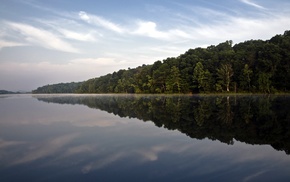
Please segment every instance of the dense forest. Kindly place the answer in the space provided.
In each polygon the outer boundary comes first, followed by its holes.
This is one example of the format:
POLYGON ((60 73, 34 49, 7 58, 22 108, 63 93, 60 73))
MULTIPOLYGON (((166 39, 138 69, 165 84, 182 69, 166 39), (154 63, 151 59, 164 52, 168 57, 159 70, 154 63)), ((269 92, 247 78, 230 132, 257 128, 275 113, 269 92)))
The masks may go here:
POLYGON ((249 97, 245 96, 193 96, 183 95, 171 96, 137 95, 121 95, 102 95, 88 96, 84 95, 80 96, 56 96, 50 97, 34 96, 40 101, 64 104, 78 104, 85 105, 91 108, 99 109, 122 117, 137 118, 146 122, 153 122, 158 127, 162 127, 171 130, 177 130, 192 138, 201 139, 207 138, 229 144, 233 144, 235 140, 252 144, 267 144, 278 150, 284 151, 290 155, 290 115, 289 110, 290 104, 288 96, 253 96, 249 97))
MULTIPOLYGON (((72 87, 68 92, 80 93, 201 93, 238 92, 243 93, 247 92, 254 93, 265 93, 290 92, 290 31, 285 31, 283 35, 277 35, 266 41, 260 40, 251 40, 233 45, 233 41, 226 41, 215 46, 213 45, 206 48, 199 48, 191 49, 177 57, 168 58, 162 61, 157 61, 151 65, 143 65, 136 68, 121 70, 96 78, 90 79, 81 83, 76 87, 72 87)), ((32 93, 68 93, 64 83, 59 85, 50 85, 39 88, 32 93)), ((67 85, 73 84, 69 82, 67 85)))
POLYGON ((4 90, 0 90, 0 94, 15 94, 15 92, 4 90))
POLYGON ((82 82, 73 82, 69 83, 61 83, 49 85, 47 85, 40 87, 35 90, 32 91, 32 93, 75 93, 77 89, 81 86, 82 82))
POLYGON ((6 90, 0 90, 0 94, 21 94, 28 93, 30 92, 19 91, 15 92, 6 90))

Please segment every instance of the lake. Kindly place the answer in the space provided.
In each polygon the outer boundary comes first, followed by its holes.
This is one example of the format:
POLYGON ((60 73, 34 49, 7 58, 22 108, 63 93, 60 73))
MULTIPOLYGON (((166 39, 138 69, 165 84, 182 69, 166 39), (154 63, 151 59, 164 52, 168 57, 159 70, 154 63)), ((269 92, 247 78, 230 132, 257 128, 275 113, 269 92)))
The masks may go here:
POLYGON ((198 96, 176 95, 171 96, 161 95, 87 95, 62 94, 58 95, 0 95, 0 182, 25 181, 246 181, 290 181, 290 96, 264 96, 260 95, 246 96, 198 96))

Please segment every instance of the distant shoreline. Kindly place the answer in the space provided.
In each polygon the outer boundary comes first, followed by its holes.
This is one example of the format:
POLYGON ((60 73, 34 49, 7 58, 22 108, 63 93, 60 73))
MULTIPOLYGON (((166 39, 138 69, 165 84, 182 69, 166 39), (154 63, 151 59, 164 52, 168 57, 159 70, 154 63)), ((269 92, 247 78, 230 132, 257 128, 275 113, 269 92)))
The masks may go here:
POLYGON ((255 96, 274 95, 290 95, 290 93, 286 93, 288 92, 284 93, 269 93, 271 94, 265 93, 185 93, 187 94, 179 93, 172 94, 160 93, 154 93, 156 94, 148 93, 28 93, 26 94, 37 95, 136 95, 136 96, 140 95, 144 95, 161 96, 255 96))
POLYGON ((6 90, 0 90, 0 95, 9 94, 29 94, 32 92, 19 91, 15 92, 6 90))

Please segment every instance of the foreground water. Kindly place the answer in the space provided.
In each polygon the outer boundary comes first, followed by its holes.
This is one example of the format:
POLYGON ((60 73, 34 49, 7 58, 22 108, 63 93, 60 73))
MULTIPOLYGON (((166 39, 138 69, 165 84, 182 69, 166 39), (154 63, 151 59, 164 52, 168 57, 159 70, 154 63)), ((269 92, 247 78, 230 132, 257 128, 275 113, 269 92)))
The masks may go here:
POLYGON ((229 96, 209 96, 205 97, 189 96, 118 95, 117 95, 2 95, 0 99, 0 178, 1 182, 10 181, 290 181, 290 96, 229 96))

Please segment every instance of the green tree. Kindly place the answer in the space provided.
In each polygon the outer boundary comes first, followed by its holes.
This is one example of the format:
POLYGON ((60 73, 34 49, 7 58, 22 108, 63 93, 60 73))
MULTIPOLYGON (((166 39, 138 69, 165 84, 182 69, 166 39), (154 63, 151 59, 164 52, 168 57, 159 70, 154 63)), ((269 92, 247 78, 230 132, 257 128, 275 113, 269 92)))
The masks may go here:
POLYGON ((170 93, 176 93, 176 92, 180 93, 181 89, 180 80, 180 74, 179 69, 175 66, 173 66, 170 70, 170 74, 167 79, 166 84, 166 90, 170 93))
POLYGON ((201 91, 205 92, 210 91, 211 79, 211 75, 209 71, 208 70, 204 70, 204 67, 202 63, 200 62, 198 62, 195 67, 193 73, 193 79, 195 86, 196 87, 201 91))
POLYGON ((229 64, 222 64, 220 68, 217 69, 217 75, 220 81, 220 84, 225 87, 227 92, 231 91, 230 90, 231 77, 232 77, 234 73, 233 72, 232 66, 229 64))
POLYGON ((270 93, 271 81, 270 79, 272 75, 268 73, 266 73, 262 72, 258 74, 258 88, 260 92, 266 93, 270 93))
POLYGON ((168 65, 169 64, 162 64, 158 67, 159 68, 153 71, 153 75, 152 79, 153 77, 154 88, 154 92, 159 93, 164 93, 166 90, 166 83, 167 77, 168 77, 170 73, 170 69, 168 65))
POLYGON ((241 84, 242 88, 247 90, 250 91, 251 85, 251 79, 253 78, 251 78, 253 74, 253 71, 249 68, 248 64, 245 64, 245 65, 242 71, 241 82, 241 84))
POLYGON ((203 88, 202 87, 205 75, 204 73, 205 73, 203 65, 201 62, 198 62, 195 67, 193 73, 193 80, 195 85, 193 85, 199 89, 203 88))
POLYGON ((204 74, 204 78, 203 82, 202 87, 205 93, 206 92, 210 92, 212 89, 212 84, 213 86, 212 81, 212 74, 208 71, 210 70, 205 70, 204 74))

